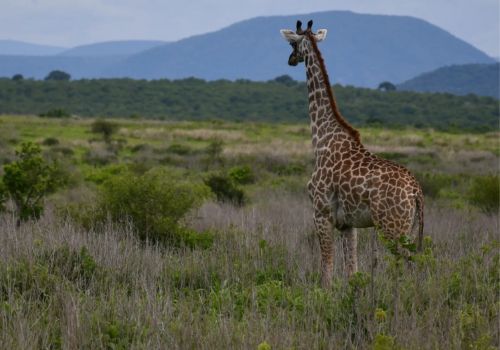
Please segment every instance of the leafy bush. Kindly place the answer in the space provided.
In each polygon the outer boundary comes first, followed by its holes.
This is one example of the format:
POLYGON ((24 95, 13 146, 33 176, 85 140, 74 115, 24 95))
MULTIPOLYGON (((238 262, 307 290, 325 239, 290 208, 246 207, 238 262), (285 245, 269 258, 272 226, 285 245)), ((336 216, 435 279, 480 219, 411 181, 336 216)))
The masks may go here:
POLYGON ((43 206, 42 201, 45 196, 53 192, 66 181, 64 174, 55 162, 48 164, 41 155, 41 150, 39 146, 30 142, 22 143, 21 150, 16 152, 18 160, 4 166, 3 185, 10 198, 12 199, 16 207, 16 213, 21 221, 31 218, 39 218, 43 210, 43 206))
POLYGON ((115 162, 117 158, 115 153, 111 150, 107 148, 103 148, 95 147, 97 148, 88 149, 83 156, 83 161, 90 165, 97 166, 103 166, 115 162))
POLYGON ((279 175, 285 176, 300 175, 305 173, 306 169, 306 165, 300 162, 289 162, 291 163, 283 164, 276 164, 272 166, 271 171, 279 175))
MULTIPOLYGON (((182 226, 182 219, 187 215, 189 211, 201 204, 206 192, 202 186, 173 178, 172 174, 162 169, 153 169, 141 176, 128 173, 122 174, 112 177, 104 184, 100 196, 101 210, 109 215, 113 221, 119 222, 130 221, 140 238, 176 245, 196 245, 196 233, 182 226)), ((206 245, 207 237, 200 237, 200 242, 206 245)))
POLYGON ((255 181, 255 177, 253 172, 249 165, 245 165, 243 166, 237 166, 230 169, 228 173, 229 177, 234 181, 239 184, 247 184, 252 183, 255 181))
POLYGON ((103 138, 106 142, 110 141, 112 136, 116 131, 118 127, 118 125, 114 123, 101 119, 96 119, 91 125, 91 131, 92 133, 101 134, 103 138))
POLYGON ((221 139, 215 138, 210 141, 210 142, 205 149, 205 153, 207 154, 207 157, 205 161, 207 162, 207 168, 211 165, 216 163, 223 164, 224 161, 222 155, 224 144, 224 143, 221 139))
POLYGON ((189 146, 180 144, 174 144, 176 143, 172 144, 167 148, 167 152, 173 153, 179 155, 186 155, 192 153, 192 150, 189 146))
POLYGON ((441 190, 444 188, 450 187, 453 183, 453 178, 451 175, 435 173, 417 173, 416 176, 422 188, 424 195, 433 198, 439 197, 441 190))
POLYGON ((46 81, 52 80, 55 81, 68 81, 71 79, 71 75, 63 71, 58 70, 54 70, 50 72, 45 78, 46 81))
POLYGON ((211 190, 216 196, 217 200, 221 202, 230 202, 237 205, 243 205, 246 201, 246 197, 243 191, 239 188, 229 176, 222 174, 215 174, 208 177, 205 181, 205 183, 211 190))
POLYGON ((500 193, 499 189, 500 185, 500 180, 498 174, 493 176, 482 176, 474 178, 471 185, 469 189, 468 197, 470 202, 474 205, 478 207, 485 212, 493 214, 498 213, 499 209, 500 193))
POLYGON ((47 137, 49 138, 45 138, 42 142, 43 145, 50 146, 58 145, 59 144, 59 140, 57 138, 51 137, 47 137))
POLYGON ((0 182, 0 212, 4 211, 5 209, 5 203, 8 197, 7 191, 5 186, 3 182, 1 180, 0 182))
POLYGON ((14 295, 17 297, 23 297, 27 300, 45 300, 49 298, 53 295, 59 283, 58 278, 49 272, 48 266, 41 264, 30 264, 27 260, 23 259, 7 264, 4 263, 0 264, 0 300, 5 301, 9 295, 14 295))
POLYGON ((50 274, 58 276, 78 285, 81 288, 87 288, 90 281, 98 271, 98 267, 97 263, 88 251, 86 247, 83 247, 79 250, 71 249, 68 245, 63 245, 52 251, 45 251, 38 259, 39 264, 48 266, 50 274))
POLYGON ((40 113, 39 116, 39 117, 56 118, 68 118, 72 115, 70 113, 65 110, 61 108, 56 108, 58 109, 52 109, 44 113, 40 113))

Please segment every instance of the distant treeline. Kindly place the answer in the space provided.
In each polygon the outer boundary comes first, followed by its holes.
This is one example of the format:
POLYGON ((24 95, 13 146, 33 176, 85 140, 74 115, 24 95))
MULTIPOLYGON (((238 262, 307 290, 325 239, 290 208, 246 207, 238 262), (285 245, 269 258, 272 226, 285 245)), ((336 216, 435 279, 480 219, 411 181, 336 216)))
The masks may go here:
MULTIPOLYGON (((47 81, 0 79, 0 114, 30 114, 51 115, 49 111, 57 111, 56 116, 69 114, 87 117, 139 117, 172 120, 220 119, 238 121, 294 122, 307 120, 307 89, 305 83, 297 82, 286 76, 267 82, 256 82, 245 80, 230 81, 222 80, 209 82, 193 78, 178 80, 156 80, 106 79, 63 81, 47 81)), ((388 127, 412 126, 417 128, 430 127, 442 130, 490 131, 498 129, 499 107, 497 99, 472 95, 459 96, 443 93, 418 93, 402 91, 382 91, 336 85, 334 91, 342 113, 354 126, 377 125, 388 127)))

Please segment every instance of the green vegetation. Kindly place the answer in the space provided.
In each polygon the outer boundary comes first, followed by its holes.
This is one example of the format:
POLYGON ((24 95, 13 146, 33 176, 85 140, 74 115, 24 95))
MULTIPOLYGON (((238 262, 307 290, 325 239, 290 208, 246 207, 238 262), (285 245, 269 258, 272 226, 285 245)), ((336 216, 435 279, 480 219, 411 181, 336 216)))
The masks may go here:
MULTIPOLYGON (((320 288, 318 244, 305 185, 312 168, 310 137, 307 123, 296 124, 223 122, 218 120, 190 122, 125 119, 103 120, 114 126, 109 138, 93 132, 94 125, 103 119, 49 118, 18 116, 0 116, 0 168, 3 175, 22 160, 15 154, 28 144, 39 164, 51 165, 54 160, 67 175, 67 185, 43 196, 39 203, 45 209, 38 220, 17 221, 15 215, 0 213, 0 344, 6 349, 49 348, 127 349, 131 348, 232 349, 327 349, 331 347, 357 349, 493 349, 498 347, 500 260, 494 190, 498 191, 498 133, 464 134, 412 128, 399 129, 365 128, 360 130, 365 147, 382 156, 406 165, 421 180, 425 193, 425 235, 423 251, 413 256, 410 263, 400 258, 398 246, 410 250, 415 248, 406 236, 395 245, 382 239, 372 240, 373 229, 359 229, 360 272, 348 280, 343 273, 341 237, 334 235, 337 250, 332 288, 320 288), (378 264, 372 269, 372 243, 378 246, 378 264)), ((0 181, 0 202, 8 209, 15 207, 4 185, 0 181)))
POLYGON ((40 113, 39 115, 40 117, 57 118, 67 118, 71 116, 68 112, 63 109, 57 108, 53 109, 52 109, 44 113, 40 113))
POLYGON ((41 155, 41 148, 37 145, 30 142, 26 142, 21 145, 21 150, 16 153, 18 160, 4 166, 3 169, 4 173, 0 190, 7 194, 0 195, 0 206, 4 202, 1 200, 7 197, 13 200, 16 214, 20 220, 26 220, 32 218, 39 218, 43 211, 43 200, 46 195, 53 192, 65 182, 64 175, 56 163, 50 164, 45 161, 41 155))
POLYGON ((500 179, 498 175, 496 176, 483 176, 474 178, 469 190, 469 197, 471 202, 486 212, 496 215, 499 213, 500 201, 500 179))
POLYGON ((94 133, 98 134, 102 134, 103 139, 107 142, 110 142, 112 136, 115 132, 117 127, 117 125, 105 120, 99 119, 95 121, 94 121, 91 126, 91 131, 94 133))
POLYGON ((69 81, 71 77, 70 74, 67 73, 63 71, 57 70, 52 70, 45 78, 45 80, 48 81, 52 80, 55 81, 69 81))
MULTIPOLYGON (((193 78, 172 81, 166 80, 148 81, 144 80, 114 79, 63 81, 44 81, 0 79, 0 113, 38 114, 53 110, 61 109, 73 115, 111 117, 140 115, 147 118, 171 120, 198 120, 217 119, 237 121, 294 122, 307 120, 307 90, 305 84, 281 77, 268 82, 253 82, 245 80, 230 81, 222 80, 210 82, 193 78)), ((420 128, 432 127, 440 130, 463 131, 491 131, 497 129, 499 116, 498 99, 468 95, 463 97, 446 94, 382 91, 336 85, 334 89, 342 112, 354 126, 381 125, 388 127, 414 126, 420 128)))
POLYGON ((244 192, 236 185, 234 180, 231 177, 224 174, 215 174, 208 177, 205 181, 205 183, 211 190, 216 196, 217 200, 223 202, 227 201, 239 206, 243 205, 246 199, 244 192))

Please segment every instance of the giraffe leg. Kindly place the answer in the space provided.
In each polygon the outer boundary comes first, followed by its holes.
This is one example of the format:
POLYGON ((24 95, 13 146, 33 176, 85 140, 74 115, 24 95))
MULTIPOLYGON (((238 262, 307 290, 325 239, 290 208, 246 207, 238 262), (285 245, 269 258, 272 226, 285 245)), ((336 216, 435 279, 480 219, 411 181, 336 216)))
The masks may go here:
POLYGON ((342 229, 341 232, 343 249, 344 257, 344 263, 346 271, 347 276, 350 277, 358 271, 357 241, 357 232, 355 228, 349 227, 351 228, 342 229))
POLYGON ((314 220, 319 241, 321 253, 321 284, 323 288, 330 288, 333 274, 333 230, 332 219, 330 215, 324 213, 315 213, 314 220))

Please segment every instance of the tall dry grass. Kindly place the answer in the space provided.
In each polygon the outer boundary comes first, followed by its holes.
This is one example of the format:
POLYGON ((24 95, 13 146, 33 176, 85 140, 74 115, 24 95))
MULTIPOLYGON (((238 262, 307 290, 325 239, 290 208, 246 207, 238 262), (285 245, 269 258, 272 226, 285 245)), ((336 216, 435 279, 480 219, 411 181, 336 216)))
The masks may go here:
POLYGON ((14 218, 4 215, 0 219, 0 347, 6 349, 75 348, 200 349, 255 349, 264 339, 275 349, 340 349, 383 348, 381 344, 405 349, 489 349, 499 345, 498 254, 498 218, 475 212, 460 211, 429 204, 426 210, 427 251, 418 262, 410 266, 399 266, 379 243, 379 262, 374 275, 373 290, 370 281, 371 248, 370 241, 371 230, 361 230, 359 248, 360 269, 365 272, 349 283, 343 275, 341 242, 337 235, 334 287, 326 292, 318 287, 318 248, 313 231, 310 205, 305 195, 276 192, 259 195, 250 206, 239 208, 224 204, 208 203, 190 218, 190 225, 201 230, 212 230, 217 237, 214 246, 207 250, 171 249, 137 241, 130 227, 110 225, 98 232, 84 230, 69 222, 62 222, 50 211, 39 221, 16 226, 14 218), (90 274, 86 277, 71 278, 64 264, 72 263, 90 274), (77 263, 84 246, 94 263, 77 263), (69 252, 69 258, 61 260, 61 251, 69 252), (380 308, 376 318, 374 308, 380 308))

